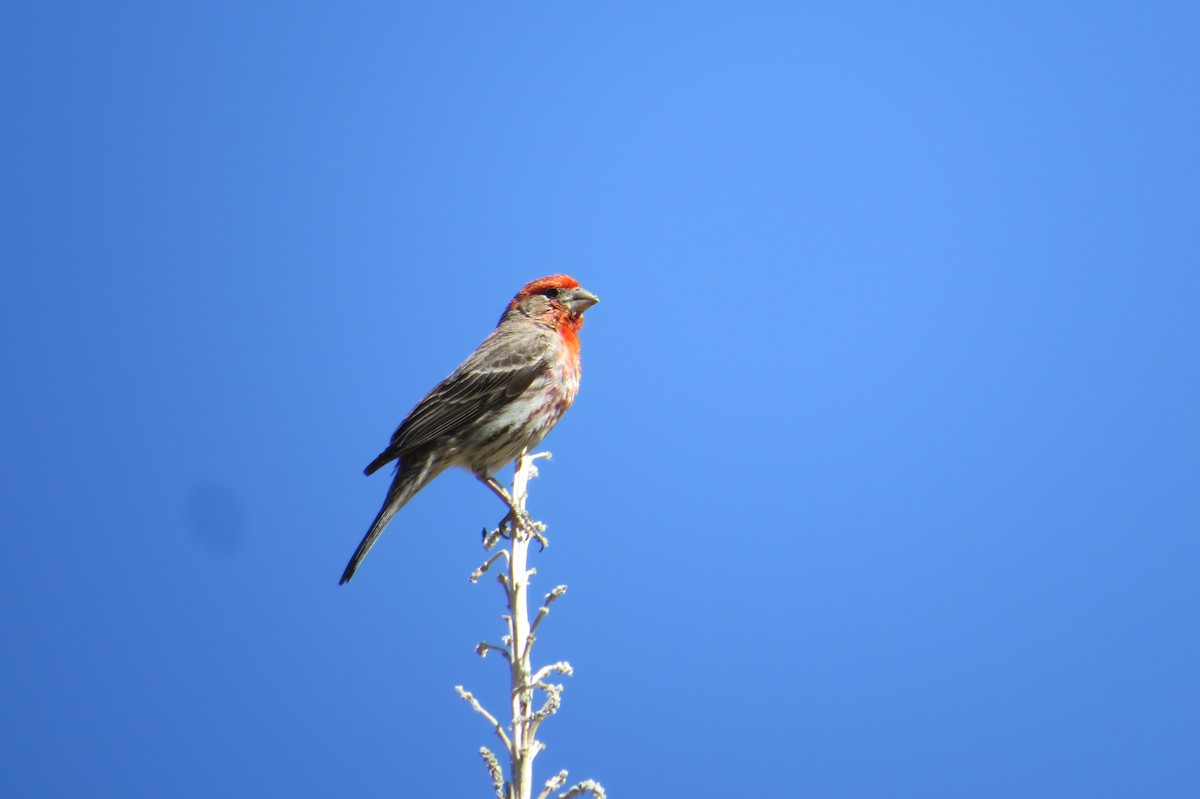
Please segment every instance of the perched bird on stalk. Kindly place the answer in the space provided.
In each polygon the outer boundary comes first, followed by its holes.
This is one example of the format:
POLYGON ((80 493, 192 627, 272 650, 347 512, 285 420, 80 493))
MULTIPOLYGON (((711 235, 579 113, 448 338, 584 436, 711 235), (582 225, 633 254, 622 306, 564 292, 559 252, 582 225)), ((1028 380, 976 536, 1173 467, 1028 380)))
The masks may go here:
POLYGON ((495 472, 541 442, 575 400, 580 381, 580 345, 578 334, 583 324, 582 314, 599 300, 568 275, 542 277, 524 286, 509 303, 496 328, 459 367, 417 404, 393 434, 389 446, 363 470, 367 476, 393 460, 398 461, 395 475, 381 508, 341 577, 340 584, 347 583, 391 519, 414 495, 445 469, 456 466, 468 469, 507 502, 507 494, 493 476, 495 472))

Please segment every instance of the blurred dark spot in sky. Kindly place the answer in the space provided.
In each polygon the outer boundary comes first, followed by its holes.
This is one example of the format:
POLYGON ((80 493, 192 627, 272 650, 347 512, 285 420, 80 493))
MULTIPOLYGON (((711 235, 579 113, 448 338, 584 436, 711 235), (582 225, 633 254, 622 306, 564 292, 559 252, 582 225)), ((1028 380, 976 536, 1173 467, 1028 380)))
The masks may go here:
POLYGON ((193 484, 188 493, 185 505, 185 514, 188 527, 196 541, 204 548, 218 555, 227 556, 233 554, 242 544, 246 535, 245 513, 243 503, 234 489, 217 481, 201 480, 193 484))

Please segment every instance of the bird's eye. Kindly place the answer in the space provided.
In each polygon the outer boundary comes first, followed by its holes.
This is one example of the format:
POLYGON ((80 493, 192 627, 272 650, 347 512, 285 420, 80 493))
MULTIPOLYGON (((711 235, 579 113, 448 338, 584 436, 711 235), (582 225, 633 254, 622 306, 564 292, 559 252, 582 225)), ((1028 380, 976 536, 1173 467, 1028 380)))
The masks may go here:
POLYGON ((561 291, 557 288, 548 288, 542 292, 545 296, 552 300, 557 300, 561 291))

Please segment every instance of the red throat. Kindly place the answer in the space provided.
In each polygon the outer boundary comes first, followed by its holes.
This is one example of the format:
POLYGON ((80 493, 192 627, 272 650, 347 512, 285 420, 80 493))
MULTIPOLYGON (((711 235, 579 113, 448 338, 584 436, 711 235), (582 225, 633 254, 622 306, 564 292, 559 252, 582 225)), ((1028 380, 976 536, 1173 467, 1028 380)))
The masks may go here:
POLYGON ((578 332, 583 324, 583 317, 578 315, 561 314, 557 321, 557 330, 567 347, 575 364, 579 365, 580 355, 580 343, 578 332))

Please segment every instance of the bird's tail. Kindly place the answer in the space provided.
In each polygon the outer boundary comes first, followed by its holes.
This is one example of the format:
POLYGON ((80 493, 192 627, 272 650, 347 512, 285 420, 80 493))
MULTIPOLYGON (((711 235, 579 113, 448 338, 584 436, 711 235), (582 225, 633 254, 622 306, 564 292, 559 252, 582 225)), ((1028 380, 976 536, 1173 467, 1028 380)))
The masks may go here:
POLYGON ((441 471, 431 456, 418 459, 408 459, 402 460, 380 510, 349 562, 338 584, 346 584, 354 575, 361 562, 370 550, 393 517, 407 502, 436 476, 441 471))
POLYGON ((368 476, 372 475, 377 470, 387 463, 397 458, 397 455, 391 446, 390 446, 382 452, 364 469, 364 474, 368 476))

